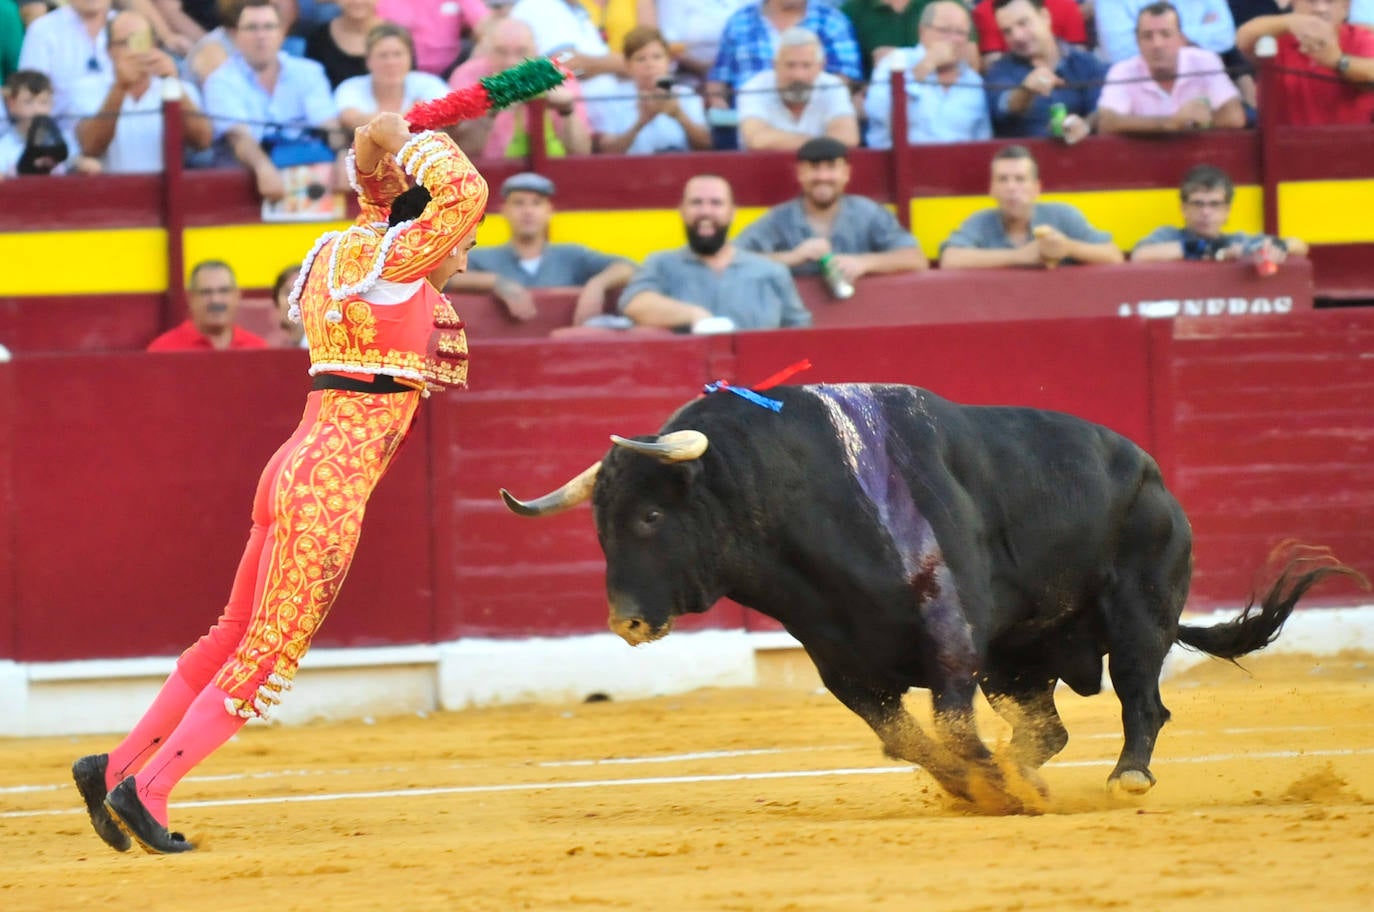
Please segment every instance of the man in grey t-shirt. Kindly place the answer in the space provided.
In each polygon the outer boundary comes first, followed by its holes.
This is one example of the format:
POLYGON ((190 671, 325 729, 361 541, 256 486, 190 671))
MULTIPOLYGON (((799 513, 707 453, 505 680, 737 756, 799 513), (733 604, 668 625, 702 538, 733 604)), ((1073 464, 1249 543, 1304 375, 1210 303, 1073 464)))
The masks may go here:
POLYGON ((605 254, 579 244, 550 243, 548 239, 555 188, 552 181, 536 173, 519 173, 501 184, 502 214, 511 228, 511 241, 498 247, 475 247, 468 256, 468 271, 455 275, 445 290, 457 292, 489 292, 501 302, 516 320, 529 320, 536 313, 531 288, 573 287, 581 289, 573 315, 574 326, 602 313, 607 293, 625 286, 635 267, 628 259, 605 254))
POLYGON ((946 269, 1020 267, 1052 268, 1061 263, 1121 263, 1124 257, 1107 232, 1094 228, 1077 209, 1067 204, 1038 202, 1041 189, 1036 161, 1024 146, 1012 145, 1001 149, 992 158, 990 195, 996 200, 997 208, 975 212, 942 244, 940 266, 946 269))
POLYGON ((699 333, 809 326, 812 321, 785 266, 739 248, 727 239, 734 212, 731 188, 722 177, 704 175, 692 178, 686 183, 680 210, 688 239, 688 247, 651 254, 624 290, 620 304, 622 312, 638 325, 685 329, 699 333))
POLYGON ((1189 169, 1181 184, 1180 195, 1184 227, 1162 226, 1137 243, 1131 254, 1132 262, 1164 262, 1182 260, 1205 260, 1220 261, 1262 256, 1275 264, 1280 263, 1289 255, 1306 255, 1309 246, 1298 238, 1277 238, 1262 234, 1222 231, 1230 217, 1235 185, 1226 172, 1214 165, 1202 164, 1189 169))
POLYGON ((735 242, 743 249, 758 252, 790 268, 794 276, 820 274, 819 259, 830 254, 832 266, 853 283, 865 274, 924 270, 929 266, 915 239, 885 207, 865 197, 843 193, 850 177, 849 150, 842 142, 828 137, 817 137, 803 144, 797 151, 797 177, 802 195, 771 209, 742 231, 735 242))

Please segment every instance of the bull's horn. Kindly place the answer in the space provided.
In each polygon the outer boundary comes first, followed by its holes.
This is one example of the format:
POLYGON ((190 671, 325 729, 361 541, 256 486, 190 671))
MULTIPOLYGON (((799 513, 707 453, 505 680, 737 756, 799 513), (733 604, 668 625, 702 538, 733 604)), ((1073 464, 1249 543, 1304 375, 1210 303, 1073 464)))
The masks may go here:
POLYGON ((507 507, 516 514, 533 517, 551 515, 563 511, 587 500, 591 495, 601 464, 599 460, 557 490, 530 501, 521 501, 502 488, 500 493, 507 507))
POLYGON ((633 440, 614 435, 610 437, 614 444, 642 454, 656 457, 666 463, 682 462, 697 459, 707 449, 709 441, 704 433, 693 430, 682 430, 659 436, 655 441, 647 442, 633 440))

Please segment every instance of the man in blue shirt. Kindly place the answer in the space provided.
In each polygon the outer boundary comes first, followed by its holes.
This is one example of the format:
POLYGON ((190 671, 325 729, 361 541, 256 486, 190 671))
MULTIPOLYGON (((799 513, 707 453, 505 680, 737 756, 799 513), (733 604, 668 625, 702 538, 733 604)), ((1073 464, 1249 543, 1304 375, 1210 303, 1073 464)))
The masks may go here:
POLYGON ((326 131, 331 135, 340 128, 328 80, 321 65, 313 61, 289 56, 281 51, 284 35, 280 15, 271 0, 242 0, 234 36, 237 51, 207 78, 204 89, 205 110, 214 118, 215 137, 236 160, 254 172, 259 193, 268 200, 280 200, 286 193, 279 165, 308 163, 298 155, 305 154, 315 161, 328 160, 330 148, 319 140, 312 140, 306 128, 326 131), (265 145, 277 150, 275 156, 265 145))
POLYGON ((1094 228, 1076 208, 1067 204, 1038 202, 1041 189, 1036 160, 1024 146, 1012 145, 1000 149, 992 158, 990 192, 998 206, 971 214, 942 245, 940 263, 943 269, 1024 267, 1029 268, 1052 268, 1062 263, 1121 263, 1124 257, 1107 232, 1094 228))
POLYGON ((994 0, 995 17, 1009 51, 989 66, 984 76, 994 132, 998 137, 1041 137, 1052 136, 1051 107, 1063 103, 1066 114, 1059 135, 1067 142, 1077 142, 1091 131, 1099 94, 1108 67, 1088 52, 1065 46, 1053 35, 1050 17, 1042 0, 994 0))

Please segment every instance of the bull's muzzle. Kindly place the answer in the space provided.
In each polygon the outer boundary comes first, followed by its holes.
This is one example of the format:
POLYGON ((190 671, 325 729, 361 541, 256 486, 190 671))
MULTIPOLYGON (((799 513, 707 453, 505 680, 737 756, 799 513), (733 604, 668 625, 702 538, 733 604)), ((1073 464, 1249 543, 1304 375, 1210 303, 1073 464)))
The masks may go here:
POLYGON ((662 638, 671 632, 673 624, 671 619, 658 627, 654 627, 641 617, 635 616, 626 617, 618 615, 612 610, 607 623, 611 630, 633 647, 662 638))

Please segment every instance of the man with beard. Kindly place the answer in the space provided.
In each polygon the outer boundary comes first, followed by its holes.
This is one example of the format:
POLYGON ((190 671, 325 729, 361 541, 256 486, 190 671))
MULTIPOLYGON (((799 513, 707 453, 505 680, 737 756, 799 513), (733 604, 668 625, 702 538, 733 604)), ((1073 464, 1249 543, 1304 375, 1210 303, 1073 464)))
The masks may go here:
POLYGON ((1069 144, 1083 139, 1090 132, 1101 86, 1107 66, 1088 52, 1073 48, 1056 38, 1043 0, 994 0, 994 15, 1009 52, 990 65, 984 75, 994 132, 998 137, 1041 137, 1052 136, 1051 107, 1062 103, 1066 112, 1059 135, 1069 144))
POLYGON ((745 150, 794 150, 815 136, 830 136, 851 147, 858 145, 859 133, 856 111, 847 86, 838 76, 821 71, 825 61, 824 50, 816 33, 801 27, 792 27, 780 34, 773 67, 750 78, 741 86, 737 101, 740 139, 745 150))
POLYGON ((787 268, 757 254, 742 250, 727 240, 734 213, 732 190, 723 177, 699 174, 686 183, 680 208, 688 241, 687 247, 651 254, 628 284, 620 299, 621 312, 637 324, 700 333, 810 326, 813 317, 803 305, 787 268))
POLYGON ((821 137, 807 141, 798 151, 797 177, 802 195, 769 210, 739 235, 738 246, 761 254, 788 267, 794 275, 818 275, 820 258, 830 255, 830 265, 852 284, 864 274, 924 270, 929 264, 913 237, 886 208, 868 198, 844 193, 850 177, 847 147, 836 139, 821 137))
POLYGON ((606 254, 580 244, 549 242, 549 228, 553 215, 554 182, 543 176, 530 172, 510 176, 501 186, 502 216, 510 226, 511 238, 507 244, 475 249, 468 257, 469 271, 455 275, 446 288, 447 292, 491 293, 516 321, 532 320, 537 311, 530 288, 574 287, 580 289, 571 322, 577 326, 602 313, 607 293, 625 286, 633 273, 633 264, 627 259, 606 254))
POLYGON ((1130 256, 1133 262, 1165 262, 1183 260, 1228 261, 1263 255, 1269 262, 1280 263, 1289 255, 1307 255, 1308 244, 1296 238, 1282 239, 1262 234, 1252 234, 1241 231, 1227 232, 1223 230, 1229 220, 1234 193, 1234 185, 1228 174, 1216 166, 1204 164, 1190 168, 1179 187, 1184 227, 1162 226, 1137 243, 1130 256))
POLYGON ((1246 118, 1238 90, 1226 74, 1222 59, 1214 52, 1190 45, 1181 29, 1178 11, 1171 3, 1160 0, 1142 8, 1137 18, 1136 36, 1140 54, 1112 65, 1098 102, 1099 130, 1103 133, 1153 133, 1195 130, 1211 127, 1243 129, 1246 118))
POLYGON ((1038 202, 1041 189, 1036 161, 1024 146, 1012 145, 1000 149, 992 159, 990 192, 998 206, 971 214, 941 247, 940 266, 945 269, 1018 267, 1053 268, 1061 263, 1121 263, 1124 257, 1107 232, 1092 227, 1079 210, 1067 204, 1038 202))
POLYGON ((264 339, 236 325, 236 319, 240 304, 240 293, 233 270, 227 263, 216 259, 200 262, 192 269, 188 286, 188 319, 153 340, 146 349, 150 352, 228 350, 265 348, 269 345, 264 339))

